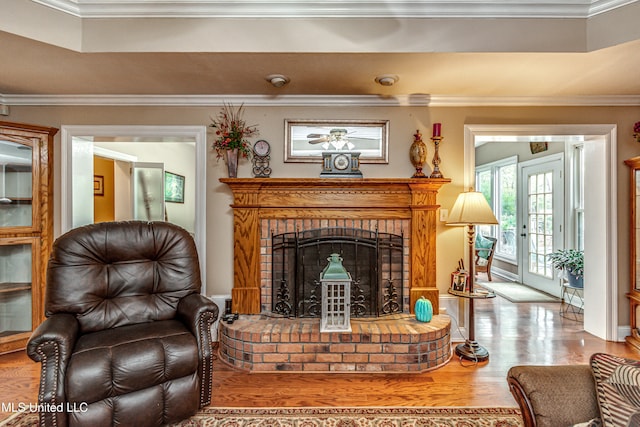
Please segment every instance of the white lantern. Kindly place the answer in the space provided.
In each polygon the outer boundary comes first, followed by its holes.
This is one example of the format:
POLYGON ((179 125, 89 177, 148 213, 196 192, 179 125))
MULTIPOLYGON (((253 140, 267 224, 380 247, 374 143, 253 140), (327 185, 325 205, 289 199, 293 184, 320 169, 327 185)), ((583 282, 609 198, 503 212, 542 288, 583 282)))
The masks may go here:
POLYGON ((342 258, 337 254, 332 254, 328 259, 329 263, 325 268, 320 275, 320 279, 322 290, 322 307, 320 332, 351 332, 350 319, 350 287, 352 280, 350 275, 342 265, 342 258))

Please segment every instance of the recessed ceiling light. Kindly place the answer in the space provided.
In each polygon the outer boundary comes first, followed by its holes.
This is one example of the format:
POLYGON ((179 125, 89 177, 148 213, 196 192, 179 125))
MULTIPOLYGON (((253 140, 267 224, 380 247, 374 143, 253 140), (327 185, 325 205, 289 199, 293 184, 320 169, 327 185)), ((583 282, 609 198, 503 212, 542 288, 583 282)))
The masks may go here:
POLYGON ((383 86, 391 86, 395 84, 399 79, 400 78, 396 75, 389 74, 386 74, 375 77, 375 82, 383 86))
POLYGON ((266 77, 266 80, 270 82, 273 86, 278 88, 283 86, 289 83, 290 79, 287 77, 283 75, 279 74, 273 74, 266 77))

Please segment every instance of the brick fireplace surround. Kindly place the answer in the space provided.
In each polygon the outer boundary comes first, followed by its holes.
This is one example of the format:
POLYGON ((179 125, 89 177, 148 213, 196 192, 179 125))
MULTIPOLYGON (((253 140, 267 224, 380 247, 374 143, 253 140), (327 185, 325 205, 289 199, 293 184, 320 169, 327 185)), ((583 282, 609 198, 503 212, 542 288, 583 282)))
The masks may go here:
POLYGON ((234 286, 232 290, 232 310, 241 314, 240 319, 232 324, 220 322, 220 356, 222 360, 238 368, 251 371, 381 371, 425 371, 442 365, 450 359, 450 321, 448 316, 435 315, 431 323, 419 323, 409 314, 418 298, 424 296, 432 302, 435 314, 439 308, 436 281, 436 259, 437 191, 450 179, 348 179, 226 178, 221 180, 233 191, 234 233, 234 286), (319 333, 319 319, 287 319, 270 313, 271 286, 270 253, 270 236, 275 226, 287 232, 319 226, 340 226, 344 225, 397 233, 399 228, 405 236, 405 295, 404 314, 378 318, 352 319, 352 333, 319 333))

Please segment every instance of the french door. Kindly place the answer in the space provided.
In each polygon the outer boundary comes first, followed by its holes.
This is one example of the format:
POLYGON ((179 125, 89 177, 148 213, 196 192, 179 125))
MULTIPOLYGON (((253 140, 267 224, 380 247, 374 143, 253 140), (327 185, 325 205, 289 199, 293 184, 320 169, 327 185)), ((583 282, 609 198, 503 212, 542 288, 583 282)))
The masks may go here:
POLYGON ((556 249, 563 247, 564 193, 563 171, 564 167, 564 158, 561 154, 548 157, 541 161, 536 160, 522 163, 520 167, 521 198, 520 221, 521 231, 520 235, 521 239, 521 264, 522 283, 556 296, 560 295, 558 275, 546 256, 556 249))

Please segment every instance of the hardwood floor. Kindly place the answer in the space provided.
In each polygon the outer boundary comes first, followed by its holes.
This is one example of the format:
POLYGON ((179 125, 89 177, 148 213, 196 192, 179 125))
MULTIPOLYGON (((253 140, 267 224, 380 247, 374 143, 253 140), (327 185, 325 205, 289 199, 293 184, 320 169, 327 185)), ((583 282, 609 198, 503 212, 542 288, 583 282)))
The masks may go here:
MULTIPOLYGON (((516 407, 515 402, 509 393, 505 378, 509 367, 519 364, 536 364, 540 365, 586 363, 593 352, 606 352, 640 360, 640 352, 623 343, 605 342, 583 331, 580 323, 559 316, 559 303, 527 303, 513 304, 500 297, 493 299, 477 301, 475 305, 476 321, 476 339, 491 352, 489 361, 476 365, 467 361, 460 362, 455 356, 446 366, 430 372, 417 374, 269 373, 253 374, 236 371, 218 361, 215 365, 212 405, 223 407, 337 406, 475 406, 516 407)), ((38 385, 39 365, 31 361, 23 351, 0 356, 0 403, 36 402, 38 385)), ((9 414, 0 412, 0 419, 6 418, 9 414)))

